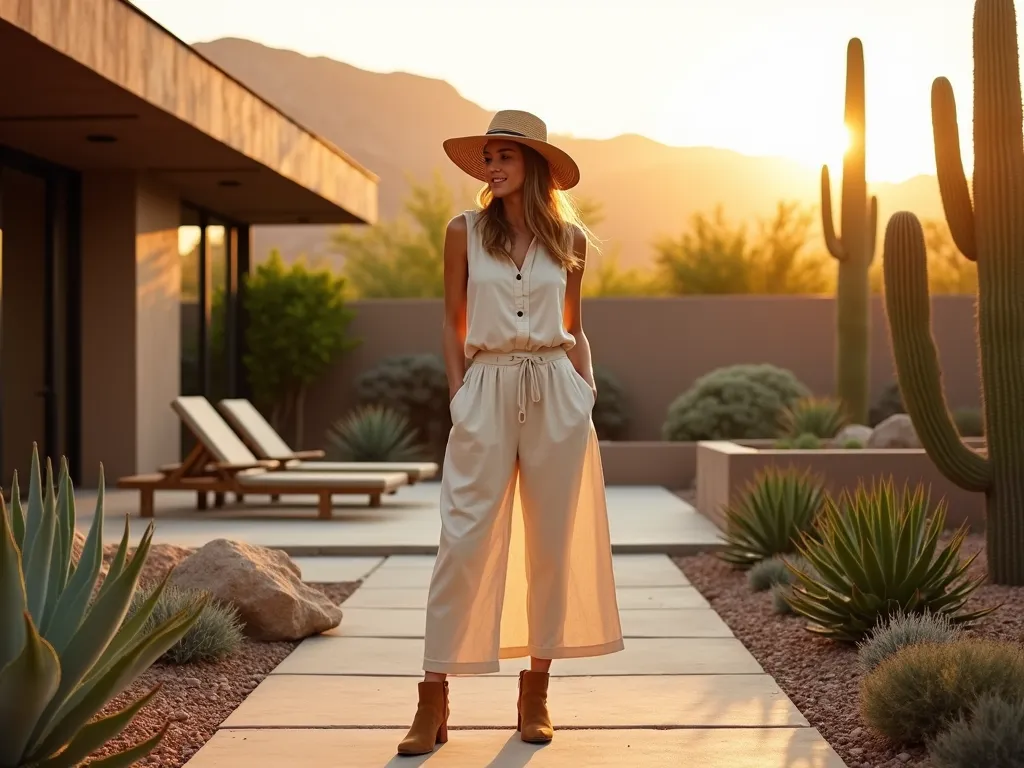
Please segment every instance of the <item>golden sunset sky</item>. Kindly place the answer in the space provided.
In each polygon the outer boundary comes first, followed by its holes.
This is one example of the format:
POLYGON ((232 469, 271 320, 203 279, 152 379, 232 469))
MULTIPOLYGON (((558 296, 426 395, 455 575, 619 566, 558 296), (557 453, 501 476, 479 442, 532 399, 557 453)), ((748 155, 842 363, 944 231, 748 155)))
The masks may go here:
MULTIPOLYGON (((447 80, 465 97, 488 109, 523 108, 541 115, 553 132, 600 139, 634 132, 671 145, 723 147, 752 155, 783 155, 810 166, 840 163, 844 136, 842 124, 846 42, 854 35, 864 40, 868 97, 868 174, 872 181, 898 181, 934 171, 929 108, 931 80, 942 74, 950 79, 956 89, 966 165, 971 165, 972 45, 973 0, 525 0, 499 4, 474 0, 291 0, 273 3, 250 0, 136 0, 135 4, 188 43, 234 36, 311 55, 322 55, 376 72, 402 71, 447 80)), ((358 105, 339 103, 337 109, 358 109, 358 105)))

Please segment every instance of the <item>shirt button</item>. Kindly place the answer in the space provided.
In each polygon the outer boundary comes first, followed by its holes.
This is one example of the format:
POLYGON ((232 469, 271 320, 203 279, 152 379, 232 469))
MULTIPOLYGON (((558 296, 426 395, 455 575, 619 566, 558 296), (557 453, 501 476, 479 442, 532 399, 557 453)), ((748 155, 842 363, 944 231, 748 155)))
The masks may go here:
POLYGON ((518 311, 517 314, 517 316, 521 317, 523 316, 523 312, 522 311, 518 311))
POLYGON ((516 277, 517 280, 521 280, 522 278, 521 274, 517 274, 516 277))

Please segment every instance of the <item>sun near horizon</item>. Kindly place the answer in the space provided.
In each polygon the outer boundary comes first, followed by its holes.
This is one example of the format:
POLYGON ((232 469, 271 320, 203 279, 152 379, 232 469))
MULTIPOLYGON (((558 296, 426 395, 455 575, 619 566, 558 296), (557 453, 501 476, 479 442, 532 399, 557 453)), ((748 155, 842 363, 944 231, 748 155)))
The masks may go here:
POLYGON ((521 0, 514 8, 483 6, 472 0, 439 0, 430 4, 399 0, 358 3, 318 0, 255 4, 242 0, 135 0, 135 5, 189 43, 234 36, 312 56, 324 56, 374 72, 405 72, 447 81, 466 98, 491 111, 508 107, 525 108, 545 118, 552 133, 599 139, 635 133, 669 145, 715 147, 755 156, 783 157, 811 169, 826 164, 838 178, 847 141, 843 118, 847 41, 858 36, 865 49, 867 108, 866 156, 869 183, 899 182, 935 171, 929 93, 935 77, 948 76, 956 91, 965 171, 972 168, 972 0, 943 0, 941 13, 932 0, 776 0, 768 6, 759 0, 718 0, 714 3, 669 3, 662 0, 521 0))

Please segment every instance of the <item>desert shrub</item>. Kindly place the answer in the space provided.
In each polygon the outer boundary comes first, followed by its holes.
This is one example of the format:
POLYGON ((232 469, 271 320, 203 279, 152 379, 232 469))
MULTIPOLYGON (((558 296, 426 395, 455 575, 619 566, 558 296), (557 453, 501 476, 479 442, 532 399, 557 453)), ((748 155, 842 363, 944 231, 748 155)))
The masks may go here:
POLYGON ((384 406, 406 417, 417 436, 417 440, 434 449, 444 445, 451 427, 448 380, 443 358, 434 354, 414 354, 388 357, 356 377, 355 388, 360 403, 384 406))
POLYGON ((774 584, 771 589, 772 604, 773 612, 780 615, 792 615, 793 611, 788 599, 791 593, 791 586, 784 584, 774 584))
POLYGON ((829 439, 835 437, 848 421, 843 404, 840 400, 832 398, 823 398, 810 397, 797 400, 783 410, 780 420, 780 426, 784 436, 802 436, 806 434, 822 439, 829 439))
POLYGON ((898 494, 890 480, 867 487, 860 485, 853 494, 843 491, 838 502, 827 496, 813 536, 803 534, 797 550, 815 567, 817 574, 800 574, 790 599, 795 612, 807 618, 810 631, 841 641, 859 642, 878 624, 897 612, 930 612, 945 614, 954 624, 969 624, 993 610, 966 611, 965 603, 982 581, 966 577, 967 567, 976 555, 963 564, 958 553, 968 530, 962 525, 941 549, 938 542, 945 529, 945 501, 940 501, 930 513, 930 499, 920 484, 912 493, 905 488, 898 494))
POLYGON ((952 415, 958 431, 961 436, 966 437, 984 437, 985 433, 984 417, 981 409, 975 408, 965 408, 955 410, 952 415))
POLYGON ((929 744, 929 754, 934 768, 1017 768, 1024 765, 1024 703, 1018 699, 1006 700, 987 692, 978 698, 968 718, 962 714, 929 744))
POLYGON ((608 369, 599 365, 594 365, 595 383, 597 387, 597 397, 592 413, 592 420, 599 439, 604 440, 619 440, 626 434, 629 424, 628 405, 625 390, 617 377, 608 369))
POLYGON ((897 744, 920 744, 935 736, 954 720, 967 714, 981 697, 988 694, 1009 700, 1019 700, 1024 689, 1024 649, 1014 644, 972 639, 949 643, 926 643, 907 646, 881 663, 862 679, 860 698, 861 716, 868 725, 897 744))
POLYGON ((864 448, 864 443, 859 440, 855 438, 850 438, 843 441, 840 447, 846 450, 856 450, 864 448))
POLYGON ((769 466, 759 471, 743 490, 738 500, 724 509, 726 528, 723 537, 726 547, 717 554, 720 558, 737 567, 747 568, 772 557, 796 552, 797 541, 802 534, 810 534, 823 503, 824 494, 822 478, 805 470, 769 466))
MULTIPOLYGON (((174 664, 184 664, 223 660, 238 651, 243 639, 243 623, 234 607, 210 600, 201 611, 198 619, 179 641, 164 654, 161 660, 174 664)), ((150 617, 143 628, 144 634, 184 609, 195 605, 208 597, 204 593, 196 590, 182 589, 169 584, 160 596, 150 617)), ((153 587, 137 591, 134 595, 125 618, 126 622, 153 592, 153 587)))
POLYGON ((869 410, 869 426, 874 427, 892 415, 906 413, 906 412, 898 382, 891 382, 883 391, 869 410))
POLYGON ((757 592, 766 591, 776 584, 790 584, 791 575, 783 560, 777 556, 759 562, 750 568, 747 574, 747 581, 752 591, 757 592))
POLYGON ((810 567, 809 563, 799 555, 791 554, 784 557, 778 556, 763 560, 750 568, 747 574, 747 581, 752 590, 756 592, 767 591, 777 584, 786 585, 791 584, 794 578, 792 571, 787 565, 787 561, 799 569, 806 569, 810 567))
POLYGON ((951 622, 948 616, 926 612, 919 614, 909 614, 899 611, 886 621, 873 628, 865 640, 858 645, 858 654, 860 666, 863 672, 870 672, 882 662, 906 646, 924 643, 945 643, 957 641, 962 637, 962 629, 951 622))
POLYGON ((714 370, 697 379, 690 388, 679 396, 670 404, 666 420, 662 428, 663 439, 674 441, 693 441, 715 439, 764 439, 776 437, 779 431, 778 424, 783 410, 799 399, 811 396, 810 392, 790 371, 768 364, 728 366, 714 370))
POLYGON ((328 458, 337 461, 366 462, 392 462, 415 461, 423 459, 423 448, 416 443, 416 436, 406 416, 389 408, 377 405, 365 405, 359 407, 343 418, 335 422, 327 432, 328 458))

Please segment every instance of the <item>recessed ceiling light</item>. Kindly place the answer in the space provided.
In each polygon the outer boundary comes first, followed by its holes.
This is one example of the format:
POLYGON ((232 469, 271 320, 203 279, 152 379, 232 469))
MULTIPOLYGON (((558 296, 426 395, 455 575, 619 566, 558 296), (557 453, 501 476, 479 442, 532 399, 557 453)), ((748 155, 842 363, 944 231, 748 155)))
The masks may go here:
POLYGON ((115 136, 108 134, 90 134, 86 136, 86 140, 93 143, 113 143, 118 140, 115 136))
POLYGON ((219 186, 224 187, 237 187, 241 184, 238 180, 230 179, 223 179, 218 182, 219 186))

